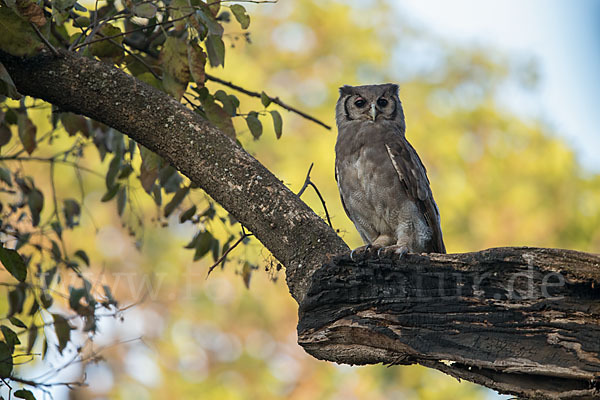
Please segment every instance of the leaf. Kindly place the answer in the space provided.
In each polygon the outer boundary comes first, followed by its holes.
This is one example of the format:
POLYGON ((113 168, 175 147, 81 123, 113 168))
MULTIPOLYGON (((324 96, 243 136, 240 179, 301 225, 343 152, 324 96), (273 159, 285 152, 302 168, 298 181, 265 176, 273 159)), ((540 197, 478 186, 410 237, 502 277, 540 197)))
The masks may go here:
MULTIPOLYGON (((16 100, 20 99, 21 95, 19 94, 13 81, 7 70, 6 70, 4 66, 0 61, 0 95, 4 95, 16 100)), ((1 147, 4 144, 0 144, 1 147)))
POLYGON ((0 378, 7 378, 10 376, 13 369, 13 365, 12 352, 9 347, 5 342, 0 341, 0 378))
POLYGON ((185 28, 187 22, 184 16, 194 12, 194 8, 191 7, 188 0, 172 0, 169 7, 169 11, 173 19, 175 20, 174 25, 175 30, 179 32, 185 28))
POLYGON ((81 211, 80 205, 76 200, 72 199, 65 199, 63 202, 63 211, 65 218, 65 222, 68 228, 72 228, 79 225, 79 219, 81 211))
POLYGON ((195 261, 199 260, 211 250, 214 238, 212 234, 208 230, 200 234, 196 242, 195 249, 195 253, 193 259, 195 261))
POLYGON ((175 194, 171 200, 164 208, 164 216, 167 217, 172 213, 177 206, 179 206, 185 197, 188 193, 190 189, 190 187, 188 186, 184 186, 179 189, 175 194))
POLYGON ((271 102, 271 100, 269 96, 263 91, 261 93, 261 102, 262 104, 265 108, 269 106, 271 102))
POLYGON ((106 185, 107 189, 111 189, 115 186, 115 182, 121 166, 121 157, 117 154, 115 154, 109 165, 109 166, 105 180, 106 185))
POLYGON ((16 0, 14 7, 12 5, 11 7, 14 11, 24 19, 29 22, 34 23, 37 27, 41 27, 46 24, 47 21, 44 15, 43 9, 34 1, 30 0, 16 0))
POLYGON ((209 35, 205 42, 209 60, 212 67, 216 67, 220 65, 224 66, 225 50, 225 46, 221 36, 215 35, 209 35))
POLYGON ((193 206, 180 215, 180 223, 183 223, 191 219, 195 214, 197 209, 195 205, 193 205, 193 206))
POLYGON ((171 36, 167 38, 164 44, 159 57, 163 68, 163 89, 174 97, 179 100, 185 91, 191 76, 188 60, 188 50, 187 42, 183 39, 171 36))
POLYGON ((136 16, 144 18, 152 18, 156 15, 157 11, 157 6, 151 3, 140 3, 133 6, 133 12, 136 16))
POLYGON ((26 389, 20 389, 14 392, 14 396, 17 398, 21 398, 27 400, 36 400, 35 397, 32 392, 26 389))
POLYGON ((31 353, 32 350, 35 344, 38 334, 38 327, 37 327, 32 323, 28 330, 27 339, 27 345, 26 352, 27 354, 31 353))
POLYGON ((25 293, 23 287, 19 286, 8 293, 9 311, 7 316, 10 317, 14 315, 14 314, 18 314, 22 312, 25 299, 25 293))
POLYGON ((211 97, 202 103, 207 119, 216 126, 224 133, 231 138, 235 138, 236 134, 230 114, 226 111, 219 105, 215 103, 211 95, 211 97))
POLYGON ((214 95, 215 99, 219 100, 222 104, 225 111, 231 116, 236 116, 236 111, 238 105, 239 107, 239 102, 236 97, 232 95, 228 95, 227 93, 222 90, 217 90, 214 95))
POLYGON ((1 124, 0 125, 0 147, 1 147, 9 143, 12 137, 12 132, 9 126, 4 123, 3 123, 1 124))
MULTIPOLYGON (((123 36, 119 36, 95 42, 90 45, 90 50, 91 54, 101 59, 101 60, 118 64, 122 61, 124 54, 123 50, 120 46, 123 40, 123 36)), ((98 31, 98 38, 107 38, 122 33, 121 29, 111 24, 106 24, 98 31)))
POLYGON ((214 15, 208 10, 207 11, 205 7, 203 10, 197 10, 195 14, 194 14, 198 19, 208 30, 208 34, 220 37, 223 35, 224 29, 222 25, 216 20, 214 15))
POLYGON ((86 118, 80 115, 68 112, 60 113, 60 119, 62 123, 64 128, 70 136, 73 136, 79 132, 81 132, 84 137, 89 137, 90 133, 86 118))
POLYGON ((271 117, 272 115, 274 129, 277 139, 281 138, 282 132, 282 118, 280 114, 277 110, 272 110, 271 112, 270 110, 271 117))
POLYGON ((4 182, 6 184, 10 187, 12 187, 11 173, 9 169, 0 167, 0 181, 4 182))
POLYGON ((70 333, 73 328, 71 327, 69 323, 62 315, 56 314, 52 314, 54 321, 54 328, 59 342, 58 347, 60 354, 64 350, 70 339, 70 333))
POLYGON ((116 184, 108 190, 103 196, 101 199, 101 202, 107 202, 111 200, 115 197, 118 192, 121 185, 120 184, 116 184))
POLYGON ((2 33, 0 36, 0 49, 8 53, 18 57, 23 57, 33 55, 43 48, 44 44, 40 41, 37 35, 28 22, 21 18, 7 7, 0 7, 0 30, 2 33))
POLYGON ((4 325, 3 324, 0 328, 4 336, 4 339, 11 351, 11 353, 14 352, 14 347, 19 344, 21 344, 20 340, 19 340, 17 335, 13 330, 8 327, 4 325))
POLYGON ((8 272, 19 281, 24 282, 27 276, 27 270, 25 262, 17 251, 11 249, 7 249, 0 245, 0 260, 8 272))
POLYGON ((27 328, 25 324, 19 319, 15 317, 9 317, 9 321, 15 326, 21 328, 27 328))
POLYGON ((27 195, 28 204, 32 215, 32 222, 33 226, 37 226, 40 221, 40 214, 43 208, 44 204, 44 197, 41 191, 40 192, 37 188, 33 188, 27 195))
POLYGON ((119 190, 117 197, 117 211, 119 216, 122 216, 126 205, 127 196, 127 192, 125 187, 121 187, 119 190))
POLYGON ((24 147, 28 154, 30 154, 35 150, 37 146, 36 139, 36 135, 37 129, 33 122, 29 119, 25 113, 18 113, 18 129, 19 137, 24 147))
POLYGON ((242 271, 242 275, 243 281, 247 289, 249 289, 250 282, 252 275, 253 269, 252 265, 248 262, 247 261, 243 263, 242 271))
POLYGON ((80 249, 81 250, 77 250, 74 254, 79 258, 88 266, 90 265, 90 261, 88 256, 86 252, 85 251, 80 249))
POLYGON ((242 29, 246 29, 249 27, 250 21, 250 17, 247 13, 245 8, 241 5, 237 4, 230 6, 231 13, 232 12, 236 19, 240 24, 242 29))
POLYGON ((198 43, 194 43, 187 46, 187 52, 189 68, 191 76, 198 86, 200 87, 204 86, 205 80, 205 75, 206 55, 201 47, 196 44, 198 43))
POLYGON ((162 160, 160 156, 145 147, 140 145, 140 152, 142 160, 142 163, 140 167, 140 179, 142 186, 147 193, 150 193, 154 184, 154 183, 159 175, 159 168, 162 160))
POLYGON ((254 139, 258 139, 261 136, 262 132, 262 124, 258 118, 258 113, 254 112, 250 112, 246 118, 246 122, 248 127, 253 135, 254 139))

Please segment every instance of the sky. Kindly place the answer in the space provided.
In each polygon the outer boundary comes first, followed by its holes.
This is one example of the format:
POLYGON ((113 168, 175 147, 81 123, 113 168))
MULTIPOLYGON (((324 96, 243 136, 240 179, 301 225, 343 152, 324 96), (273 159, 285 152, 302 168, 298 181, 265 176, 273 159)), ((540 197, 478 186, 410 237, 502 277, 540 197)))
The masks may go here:
POLYGON ((484 0, 402 0, 395 3, 401 12, 415 25, 419 25, 449 40, 464 43, 482 44, 488 48, 519 56, 532 57, 537 61, 541 77, 538 90, 527 98, 505 96, 502 101, 507 107, 526 116, 540 119, 570 143, 584 166, 594 172, 600 172, 600 0, 594 0, 484 0))

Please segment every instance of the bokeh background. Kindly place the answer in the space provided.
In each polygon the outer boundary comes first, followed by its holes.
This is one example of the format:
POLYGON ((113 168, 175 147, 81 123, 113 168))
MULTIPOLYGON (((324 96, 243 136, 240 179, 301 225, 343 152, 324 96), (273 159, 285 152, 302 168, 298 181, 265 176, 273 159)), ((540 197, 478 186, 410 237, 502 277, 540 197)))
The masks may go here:
MULTIPOLYGON (((253 90, 262 90, 333 125, 337 88, 344 84, 399 83, 407 121, 407 136, 424 160, 440 211, 448 252, 473 251, 496 246, 520 245, 568 248, 600 253, 600 77, 600 3, 594 0, 458 1, 281 0, 275 4, 246 5, 252 18, 250 45, 241 38, 238 26, 228 26, 226 66, 209 72, 253 90)), ((85 379, 89 386, 71 391, 65 388, 51 389, 57 399, 478 399, 508 398, 489 390, 418 366, 387 367, 381 366, 351 367, 318 361, 307 355, 296 343, 297 308, 286 288, 284 272, 255 239, 233 253, 234 260, 206 277, 211 260, 192 263, 192 252, 183 248, 197 229, 189 222, 180 225, 176 215, 161 227, 151 199, 140 189, 133 199, 137 212, 125 218, 144 220, 143 234, 131 238, 118 217, 115 205, 99 202, 104 192, 103 178, 84 173, 86 205, 78 231, 67 239, 74 248, 85 248, 94 264, 85 273, 93 283, 109 285, 122 306, 132 306, 115 316, 102 317, 94 340, 81 334, 75 341, 86 348, 86 361, 78 362, 78 347, 71 343, 61 357, 51 348, 46 362, 27 363, 18 370, 21 376, 35 378, 58 366, 59 372, 51 376, 54 381, 85 379), (253 273, 248 290, 242 279, 245 259, 262 267, 253 273)), ((342 209, 333 175, 335 133, 281 109, 284 119, 284 136, 278 140, 269 126, 258 142, 253 140, 243 120, 235 121, 243 145, 295 191, 299 191, 311 163, 315 163, 310 176, 323 195, 334 226, 352 248, 362 243, 342 209)), ((319 215, 324 215, 322 203, 310 189, 302 197, 319 215)), ((78 183, 67 171, 56 184, 66 193, 78 183)), ((240 96, 243 110, 261 109, 260 102, 240 96)), ((105 167, 91 151, 86 160, 90 168, 105 167)), ((209 82, 211 90, 228 89, 209 82)))

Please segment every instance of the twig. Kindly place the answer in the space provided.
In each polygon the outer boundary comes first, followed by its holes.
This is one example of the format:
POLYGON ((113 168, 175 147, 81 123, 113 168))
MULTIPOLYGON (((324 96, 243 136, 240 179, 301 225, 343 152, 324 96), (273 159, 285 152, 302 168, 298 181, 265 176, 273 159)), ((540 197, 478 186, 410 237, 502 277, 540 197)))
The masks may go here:
POLYGON ((224 252, 222 256, 209 268, 206 279, 208 279, 208 278, 211 273, 217 266, 223 262, 229 253, 234 249, 246 238, 253 235, 253 234, 245 232, 245 230, 243 226, 242 227, 242 234, 238 240, 228 249, 224 252))
POLYGON ((32 27, 36 34, 55 56, 60 56, 59 52, 55 49, 51 43, 43 36, 37 27, 34 23, 30 22, 31 27, 32 27))
POLYGON ((314 189, 320 200, 323 206, 326 215, 327 221, 331 228, 333 229, 333 225, 332 225, 325 201, 317 187, 310 179, 310 173, 313 167, 314 163, 311 163, 306 176, 305 181, 302 187, 296 196, 300 197, 304 192, 309 185, 314 189))
MULTIPOLYGON (((277 97, 271 97, 267 95, 271 102, 278 105, 283 108, 287 110, 295 113, 301 116, 306 119, 316 123, 329 130, 331 130, 331 126, 328 125, 314 117, 311 116, 293 107, 288 105, 283 102, 277 97)), ((206 79, 216 82, 245 94, 251 97, 261 98, 261 93, 255 92, 244 88, 237 85, 214 76, 207 73, 205 73, 206 79)))

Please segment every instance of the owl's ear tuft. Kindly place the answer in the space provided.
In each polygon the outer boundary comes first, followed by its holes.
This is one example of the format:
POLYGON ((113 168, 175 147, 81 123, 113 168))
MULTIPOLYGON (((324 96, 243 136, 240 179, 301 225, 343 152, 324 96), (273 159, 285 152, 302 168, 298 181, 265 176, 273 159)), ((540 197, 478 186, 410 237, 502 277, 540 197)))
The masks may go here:
POLYGON ((341 87, 340 86, 339 91, 340 95, 352 95, 354 92, 354 88, 353 86, 345 85, 341 87))
POLYGON ((387 84, 386 92, 390 94, 392 96, 397 96, 399 92, 399 86, 396 84, 387 84))

